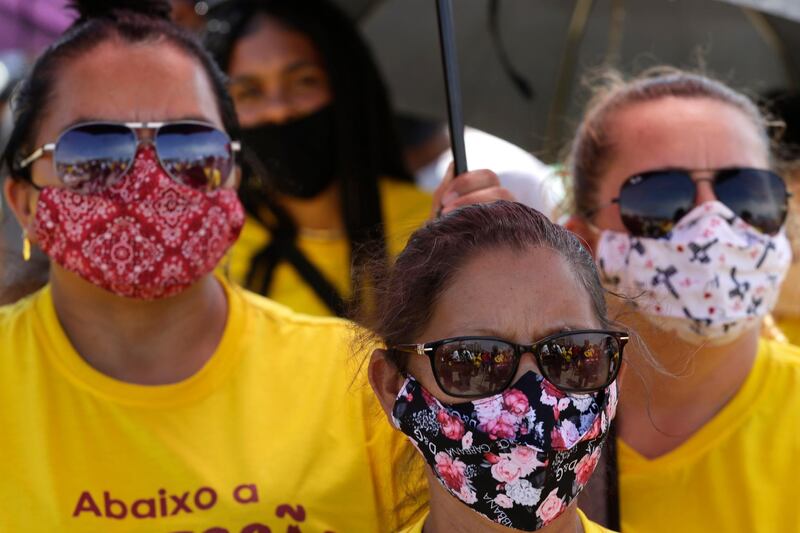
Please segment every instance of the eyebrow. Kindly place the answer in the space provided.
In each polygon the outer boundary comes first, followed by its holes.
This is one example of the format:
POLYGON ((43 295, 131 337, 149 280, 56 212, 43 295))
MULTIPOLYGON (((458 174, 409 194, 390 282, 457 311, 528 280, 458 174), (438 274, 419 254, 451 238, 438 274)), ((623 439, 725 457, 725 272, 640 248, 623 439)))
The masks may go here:
MULTIPOLYGON (((290 63, 281 70, 281 74, 289 74, 308 67, 318 68, 324 70, 324 68, 319 63, 305 59, 301 59, 290 63)), ((240 74, 230 79, 229 84, 237 84, 258 83, 260 80, 259 76, 252 74, 240 74)))
POLYGON ((126 124, 131 123, 139 123, 143 122, 147 123, 158 122, 163 123, 188 121, 201 122, 210 124, 214 124, 210 118, 199 115, 182 115, 184 116, 169 118, 167 119, 143 121, 139 120, 111 120, 106 118, 102 118, 87 116, 82 116, 72 121, 62 129, 62 131, 81 124, 90 123, 126 124))
POLYGON ((320 68, 320 69, 324 68, 318 63, 313 61, 302 59, 289 64, 288 66, 283 69, 283 73, 289 73, 308 67, 320 68))
MULTIPOLYGON (((490 327, 466 325, 458 329, 471 331, 470 336, 481 336, 494 337, 514 342, 509 336, 500 332, 500 331, 490 327)), ((525 342, 531 342, 559 333, 587 329, 599 329, 593 326, 581 326, 562 324, 556 326, 544 329, 542 333, 538 335, 535 339, 529 339, 525 342)), ((456 337, 465 335, 451 335, 448 337, 456 337)))

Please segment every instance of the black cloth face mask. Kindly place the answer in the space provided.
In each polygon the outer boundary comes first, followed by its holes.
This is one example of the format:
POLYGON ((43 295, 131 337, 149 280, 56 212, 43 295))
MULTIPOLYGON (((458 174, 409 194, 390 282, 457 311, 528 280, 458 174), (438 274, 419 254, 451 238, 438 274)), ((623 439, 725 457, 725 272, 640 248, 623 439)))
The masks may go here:
POLYGON ((318 195, 331 185, 335 178, 336 166, 335 126, 333 109, 330 104, 312 113, 291 121, 279 124, 267 123, 242 129, 243 144, 250 154, 254 156, 259 164, 255 171, 262 174, 261 178, 280 193, 299 198, 309 199, 318 195))

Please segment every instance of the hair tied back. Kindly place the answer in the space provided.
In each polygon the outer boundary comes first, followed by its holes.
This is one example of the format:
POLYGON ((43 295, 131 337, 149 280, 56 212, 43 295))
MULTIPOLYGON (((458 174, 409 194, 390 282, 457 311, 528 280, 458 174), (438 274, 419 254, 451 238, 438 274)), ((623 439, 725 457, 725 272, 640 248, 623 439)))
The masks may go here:
POLYGON ((78 22, 100 18, 108 18, 116 20, 121 12, 134 13, 148 18, 170 20, 171 12, 171 5, 169 0, 72 0, 67 6, 77 11, 79 16, 78 22))

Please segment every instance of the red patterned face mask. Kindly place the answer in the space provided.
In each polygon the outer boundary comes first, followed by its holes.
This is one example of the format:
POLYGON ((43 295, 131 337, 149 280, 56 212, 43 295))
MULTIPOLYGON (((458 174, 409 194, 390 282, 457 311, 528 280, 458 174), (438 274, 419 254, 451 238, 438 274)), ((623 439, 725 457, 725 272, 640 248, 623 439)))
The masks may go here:
POLYGON ((131 170, 118 181, 101 192, 90 194, 78 194, 62 188, 45 187, 38 198, 35 228, 35 235, 42 250, 59 265, 95 285, 121 296, 149 300, 172 296, 186 289, 202 277, 212 271, 238 236, 244 222, 244 211, 233 189, 218 189, 212 192, 200 191, 174 181, 161 167, 151 145, 140 148, 131 170))

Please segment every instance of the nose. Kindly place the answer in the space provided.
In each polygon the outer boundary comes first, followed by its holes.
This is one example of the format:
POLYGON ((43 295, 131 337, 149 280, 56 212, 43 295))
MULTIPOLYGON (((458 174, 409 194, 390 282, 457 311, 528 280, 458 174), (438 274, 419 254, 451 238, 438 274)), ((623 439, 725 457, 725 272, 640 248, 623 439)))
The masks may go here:
POLYGON ((693 173, 692 177, 695 182, 696 188, 696 193, 695 204, 700 205, 704 203, 717 200, 713 188, 714 172, 707 172, 706 171, 693 173))
POLYGON ((292 107, 284 96, 278 91, 273 91, 263 97, 259 103, 256 115, 256 118, 259 123, 281 124, 288 121, 293 115, 293 111, 292 107))
POLYGON ((534 354, 529 351, 521 353, 521 356, 517 372, 515 379, 517 379, 529 371, 533 371, 534 373, 541 374, 541 372, 536 361, 534 354))

